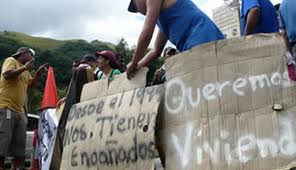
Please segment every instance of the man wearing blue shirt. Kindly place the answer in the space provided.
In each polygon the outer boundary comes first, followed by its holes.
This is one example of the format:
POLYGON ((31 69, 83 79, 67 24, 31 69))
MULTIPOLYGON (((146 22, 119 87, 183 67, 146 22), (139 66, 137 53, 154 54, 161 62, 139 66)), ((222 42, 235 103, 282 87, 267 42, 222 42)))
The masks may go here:
POLYGON ((280 14, 279 12, 280 18, 280 26, 283 31, 283 36, 285 40, 288 50, 293 54, 295 60, 296 58, 296 0, 283 0, 281 5, 280 8, 280 14))
POLYGON ((146 16, 143 28, 138 40, 138 42, 132 60, 127 67, 127 75, 129 79, 132 73, 136 70, 144 66, 146 66, 161 55, 163 49, 168 39, 176 46, 178 51, 182 52, 190 49, 195 46, 205 43, 222 39, 224 39, 224 36, 214 23, 210 19, 207 15, 202 12, 191 0, 131 0, 128 10, 131 12, 138 12, 146 16), (156 25, 158 26, 160 31, 158 32, 155 43, 154 48, 147 53, 144 58, 144 54, 148 47, 153 35, 156 25))
POLYGON ((269 33, 278 32, 279 30, 277 22, 276 12, 274 7, 270 1, 268 0, 242 0, 241 17, 242 36, 243 35, 249 35, 259 33, 269 33))

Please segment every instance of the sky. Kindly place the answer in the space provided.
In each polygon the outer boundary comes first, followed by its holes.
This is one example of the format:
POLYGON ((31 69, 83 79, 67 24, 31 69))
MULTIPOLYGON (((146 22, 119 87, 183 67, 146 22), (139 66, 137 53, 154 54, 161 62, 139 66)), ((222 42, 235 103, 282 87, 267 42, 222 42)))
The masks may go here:
MULTIPOLYGON (((34 36, 46 37, 63 40, 68 39, 83 39, 89 41, 97 40, 108 42, 117 43, 120 38, 124 38, 130 46, 136 45, 138 36, 144 21, 144 17, 139 14, 135 14, 127 12, 127 7, 130 1, 131 0, 1 0, 0 13, 0 31, 15 31, 25 33, 34 36)), ((224 1, 220 0, 193 0, 195 4, 209 16, 212 17, 212 10, 222 5, 224 1)), ((282 0, 270 0, 274 3, 280 2, 282 0)))

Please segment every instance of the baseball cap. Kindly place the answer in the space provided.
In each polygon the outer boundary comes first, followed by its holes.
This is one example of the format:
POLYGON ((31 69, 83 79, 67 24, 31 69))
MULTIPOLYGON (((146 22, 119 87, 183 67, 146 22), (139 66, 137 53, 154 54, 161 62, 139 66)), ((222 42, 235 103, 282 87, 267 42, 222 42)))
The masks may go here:
POLYGON ((137 11, 137 9, 132 0, 131 0, 129 6, 128 7, 128 11, 131 12, 136 13, 137 11))
POLYGON ((171 47, 167 47, 166 49, 165 47, 164 54, 170 54, 171 55, 176 53, 177 51, 175 48, 171 47))
POLYGON ((115 59, 115 53, 111 51, 107 50, 103 51, 98 51, 94 54, 98 57, 101 56, 106 59, 113 60, 115 59))
POLYGON ((115 69, 119 67, 118 66, 116 60, 118 56, 116 56, 116 54, 114 52, 107 50, 103 51, 98 51, 95 53, 97 57, 101 56, 106 59, 109 60, 110 60, 110 66, 115 69))
POLYGON ((36 53, 35 52, 32 48, 26 47, 20 47, 17 51, 16 53, 12 54, 12 58, 13 57, 17 56, 23 53, 29 52, 33 55, 31 56, 35 56, 36 53))
POLYGON ((96 62, 96 57, 92 54, 87 54, 83 56, 82 61, 91 62, 96 62))

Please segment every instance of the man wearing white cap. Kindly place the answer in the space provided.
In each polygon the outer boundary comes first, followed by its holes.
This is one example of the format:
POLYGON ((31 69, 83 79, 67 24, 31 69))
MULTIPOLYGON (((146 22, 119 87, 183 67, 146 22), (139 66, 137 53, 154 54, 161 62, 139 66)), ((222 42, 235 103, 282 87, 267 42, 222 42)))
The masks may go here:
POLYGON ((38 79, 45 70, 47 63, 39 67, 34 77, 32 77, 28 70, 32 68, 34 63, 34 58, 35 52, 33 49, 26 47, 20 47, 17 52, 10 57, 6 58, 2 66, 1 76, 0 81, 0 170, 4 168, 4 160, 6 156, 10 153, 14 158, 12 162, 12 169, 23 169, 25 152, 26 136, 27 118, 25 112, 25 99, 27 95, 27 88, 37 83, 38 79))

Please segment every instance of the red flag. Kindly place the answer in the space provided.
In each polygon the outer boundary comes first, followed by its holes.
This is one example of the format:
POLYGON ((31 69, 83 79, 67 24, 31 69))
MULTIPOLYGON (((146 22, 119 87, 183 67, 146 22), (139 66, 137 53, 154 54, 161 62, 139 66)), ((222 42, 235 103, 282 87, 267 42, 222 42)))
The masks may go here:
POLYGON ((58 102, 58 98, 57 93, 55 80, 54 75, 53 67, 51 66, 50 65, 48 72, 48 74, 45 88, 44 93, 43 99, 42 102, 42 108, 43 110, 47 108, 55 108, 58 102))

